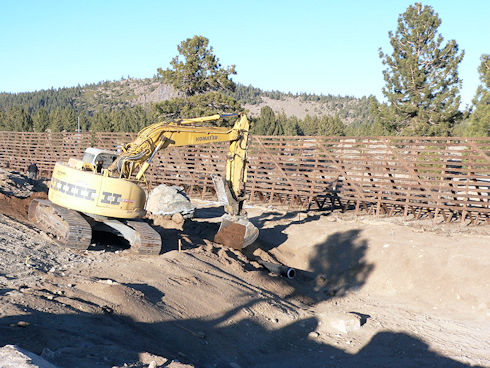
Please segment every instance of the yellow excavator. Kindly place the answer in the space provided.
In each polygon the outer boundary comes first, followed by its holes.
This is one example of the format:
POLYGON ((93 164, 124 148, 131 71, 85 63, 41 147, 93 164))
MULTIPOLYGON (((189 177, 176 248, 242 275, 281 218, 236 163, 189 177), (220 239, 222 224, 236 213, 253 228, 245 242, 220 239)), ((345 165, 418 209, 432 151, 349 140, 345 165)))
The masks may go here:
POLYGON ((147 183, 145 173, 158 152, 172 146, 185 146, 228 141, 229 145, 225 177, 214 176, 213 180, 218 198, 225 206, 225 214, 215 238, 216 242, 238 249, 254 243, 260 231, 249 221, 243 208, 245 193, 249 122, 245 114, 223 114, 196 118, 154 123, 140 131, 135 140, 122 146, 119 153, 90 147, 86 150, 82 159, 70 158, 68 162, 56 162, 53 172, 48 193, 48 200, 34 199, 31 203, 28 216, 35 225, 54 236, 55 241, 64 246, 86 250, 91 244, 92 230, 109 231, 127 239, 133 251, 142 254, 159 254, 162 248, 161 237, 148 223, 142 220, 145 215, 146 194, 142 186, 147 183), (210 122, 214 122, 231 117, 239 118, 232 128, 204 125, 210 122))

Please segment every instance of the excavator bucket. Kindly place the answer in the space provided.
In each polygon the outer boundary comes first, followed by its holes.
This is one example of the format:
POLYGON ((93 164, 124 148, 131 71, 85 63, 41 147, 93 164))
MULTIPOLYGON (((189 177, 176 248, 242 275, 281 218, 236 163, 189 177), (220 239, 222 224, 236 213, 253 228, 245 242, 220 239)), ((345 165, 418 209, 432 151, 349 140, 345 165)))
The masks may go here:
POLYGON ((240 250, 253 243, 259 235, 259 230, 248 219, 245 215, 233 215, 230 213, 240 213, 240 205, 232 193, 230 187, 225 179, 218 175, 213 175, 212 178, 216 194, 219 202, 225 206, 226 214, 222 216, 220 228, 214 238, 214 242, 219 243, 232 248, 240 250))
POLYGON ((220 228, 215 236, 214 241, 229 247, 240 250, 253 243, 257 238, 259 234, 259 230, 244 216, 233 216, 228 214, 222 215, 220 228))

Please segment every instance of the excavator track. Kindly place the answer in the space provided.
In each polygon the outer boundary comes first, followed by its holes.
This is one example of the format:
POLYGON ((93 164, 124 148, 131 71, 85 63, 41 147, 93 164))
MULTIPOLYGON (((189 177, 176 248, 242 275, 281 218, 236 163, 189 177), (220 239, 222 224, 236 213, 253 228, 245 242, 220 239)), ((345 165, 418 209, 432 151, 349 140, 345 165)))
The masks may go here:
POLYGON ((77 211, 61 207, 47 200, 37 199, 33 199, 30 205, 28 215, 29 220, 34 223, 37 227, 46 232, 53 235, 55 242, 62 246, 78 249, 87 249, 91 243, 92 232, 90 224, 77 211))
POLYGON ((135 235, 134 240, 130 242, 131 246, 131 250, 139 254, 148 255, 157 255, 160 253, 162 246, 162 242, 160 234, 153 229, 149 224, 143 221, 133 220, 126 220, 125 224, 130 227, 135 231, 135 235))

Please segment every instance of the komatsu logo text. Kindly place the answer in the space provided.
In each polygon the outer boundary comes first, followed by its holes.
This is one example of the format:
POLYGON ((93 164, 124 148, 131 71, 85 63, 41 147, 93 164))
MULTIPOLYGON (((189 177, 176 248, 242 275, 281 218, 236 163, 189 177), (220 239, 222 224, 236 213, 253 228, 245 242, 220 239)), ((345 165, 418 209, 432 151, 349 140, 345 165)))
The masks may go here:
POLYGON ((209 136, 196 137, 196 142, 207 141, 209 141, 218 140, 218 136, 214 135, 207 135, 209 136))

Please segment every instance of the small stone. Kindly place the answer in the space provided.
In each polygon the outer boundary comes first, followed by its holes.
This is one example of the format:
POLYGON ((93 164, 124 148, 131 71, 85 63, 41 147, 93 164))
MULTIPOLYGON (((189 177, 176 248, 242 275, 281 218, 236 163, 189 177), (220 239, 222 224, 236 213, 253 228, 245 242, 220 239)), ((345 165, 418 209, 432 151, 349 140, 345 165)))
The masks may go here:
POLYGON ((104 280, 99 280, 99 282, 104 283, 110 285, 115 285, 119 284, 115 281, 110 279, 102 279, 104 280))
POLYGON ((313 331, 309 333, 308 336, 309 338, 314 339, 318 338, 320 335, 317 331, 313 331))
POLYGON ((168 363, 168 359, 157 355, 146 352, 141 352, 143 353, 139 353, 139 359, 141 363, 150 365, 151 366, 152 363, 155 363, 155 367, 158 366, 163 366, 167 364, 168 363))
POLYGON ((174 213, 171 218, 174 223, 178 224, 182 224, 184 221, 184 219, 181 213, 174 213))
POLYGON ((198 331, 196 334, 199 338, 204 339, 206 338, 206 336, 205 332, 201 331, 198 331))
POLYGON ((234 362, 230 362, 229 364, 230 368, 240 368, 242 367, 238 364, 234 362))
POLYGON ((334 329, 343 333, 347 333, 355 331, 361 328, 361 323, 359 318, 354 318, 358 316, 354 315, 351 315, 353 316, 348 316, 340 318, 332 319, 329 324, 330 324, 330 327, 334 329))
POLYGON ((329 310, 323 310, 321 305, 316 312, 319 322, 321 322, 318 327, 319 332, 331 333, 333 332, 345 334, 361 329, 361 318, 359 315, 352 313, 347 313, 329 310))
POLYGON ((155 361, 151 361, 149 365, 148 364, 148 368, 156 368, 157 366, 156 362, 155 361))
POLYGON ((25 321, 18 321, 17 324, 18 327, 24 327, 22 328, 30 326, 30 323, 25 321))

